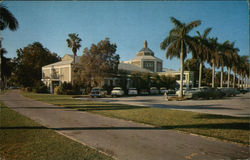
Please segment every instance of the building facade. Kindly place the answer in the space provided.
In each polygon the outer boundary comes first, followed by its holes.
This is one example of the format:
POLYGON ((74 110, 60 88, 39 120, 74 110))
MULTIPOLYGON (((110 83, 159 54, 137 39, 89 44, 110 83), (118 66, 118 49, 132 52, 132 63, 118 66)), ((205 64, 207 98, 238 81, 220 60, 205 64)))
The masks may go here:
POLYGON ((128 61, 124 61, 124 63, 132 64, 144 69, 146 69, 152 72, 162 72, 162 67, 163 61, 160 59, 154 56, 154 52, 150 49, 148 47, 147 41, 144 42, 144 46, 136 55, 136 57, 128 61))
MULTIPOLYGON (((150 49, 148 47, 147 41, 144 42, 144 46, 136 55, 136 57, 128 61, 122 61, 119 63, 118 70, 121 70, 129 72, 127 73, 135 72, 133 71, 141 72, 158 73, 159 75, 172 76, 172 77, 180 75, 180 71, 169 70, 162 67, 163 65, 163 61, 159 58, 155 57, 155 56, 154 52, 150 49)), ((73 72, 72 73, 73 63, 73 55, 66 54, 61 60, 61 61, 51 64, 42 67, 42 79, 41 79, 45 85, 46 85, 50 88, 50 92, 53 93, 54 88, 64 82, 68 82, 68 83, 72 82, 73 72)), ((193 82, 194 76, 192 71, 184 71, 184 79, 183 84, 187 86, 192 86, 193 82)), ((103 82, 102 85, 110 85, 114 86, 118 84, 119 80, 119 75, 116 77, 105 77, 103 82)), ((127 82, 127 88, 132 87, 132 82, 128 75, 127 82)), ((75 60, 76 66, 80 61, 80 56, 76 56, 75 60)), ((180 80, 176 80, 178 81, 176 82, 180 84, 180 80)))
MULTIPOLYGON (((66 54, 61 60, 61 61, 51 64, 42 67, 42 82, 51 89, 51 94, 53 91, 53 89, 54 87, 59 85, 64 82, 68 82, 68 83, 72 81, 72 73, 73 59, 73 55, 70 55, 66 54)), ((78 63, 80 62, 80 58, 81 57, 77 56, 75 58, 76 63, 78 63)))

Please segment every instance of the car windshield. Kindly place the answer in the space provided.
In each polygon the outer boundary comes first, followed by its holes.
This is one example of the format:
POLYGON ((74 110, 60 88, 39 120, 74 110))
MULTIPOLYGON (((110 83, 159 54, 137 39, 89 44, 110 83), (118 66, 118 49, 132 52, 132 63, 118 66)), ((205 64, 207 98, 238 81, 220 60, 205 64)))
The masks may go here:
POLYGON ((119 88, 115 88, 112 90, 122 90, 119 88))
POLYGON ((92 89, 92 92, 95 92, 101 90, 99 89, 92 89))

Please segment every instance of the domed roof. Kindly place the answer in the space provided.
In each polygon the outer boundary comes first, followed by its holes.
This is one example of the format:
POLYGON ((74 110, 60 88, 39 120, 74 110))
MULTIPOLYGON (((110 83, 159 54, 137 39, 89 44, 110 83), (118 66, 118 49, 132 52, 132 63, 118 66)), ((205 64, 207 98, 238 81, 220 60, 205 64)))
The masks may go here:
POLYGON ((147 45, 147 41, 145 40, 144 44, 144 48, 141 49, 137 54, 137 56, 154 56, 154 52, 150 49, 149 49, 147 45))

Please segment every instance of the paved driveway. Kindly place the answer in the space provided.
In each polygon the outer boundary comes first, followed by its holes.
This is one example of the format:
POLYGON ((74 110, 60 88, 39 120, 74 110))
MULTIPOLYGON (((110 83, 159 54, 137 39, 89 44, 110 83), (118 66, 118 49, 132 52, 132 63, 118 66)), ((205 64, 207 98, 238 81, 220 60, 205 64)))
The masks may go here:
POLYGON ((0 96, 0 100, 4 102, 7 106, 47 127, 52 129, 62 134, 79 142, 98 149, 110 154, 121 160, 182 160, 189 159, 210 160, 221 159, 219 160, 240 159, 249 158, 249 147, 242 146, 237 144, 228 143, 208 138, 187 134, 180 133, 176 131, 167 130, 129 121, 111 118, 85 112, 78 111, 61 107, 55 106, 26 98, 20 95, 18 91, 12 91, 0 96))
MULTIPOLYGON (((250 93, 246 93, 248 94, 242 94, 238 95, 235 97, 231 97, 220 100, 197 100, 175 101, 167 101, 164 96, 160 95, 161 96, 143 96, 112 98, 94 98, 94 100, 98 101, 103 101, 107 102, 123 104, 132 105, 146 106, 162 108, 171 109, 190 111, 204 113, 217 114, 235 116, 241 117, 250 116, 250 93)), ((92 98, 81 98, 84 100, 93 100, 92 98)))

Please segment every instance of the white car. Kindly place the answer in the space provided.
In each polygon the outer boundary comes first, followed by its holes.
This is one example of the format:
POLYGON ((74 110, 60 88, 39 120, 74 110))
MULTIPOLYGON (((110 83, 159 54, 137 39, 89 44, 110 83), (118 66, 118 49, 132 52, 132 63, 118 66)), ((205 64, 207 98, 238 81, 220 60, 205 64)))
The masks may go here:
POLYGON ((138 95, 138 92, 136 88, 129 88, 128 93, 128 95, 138 95))
POLYGON ((111 92, 111 96, 123 96, 124 94, 124 92, 121 87, 117 87, 113 88, 113 90, 111 92))

